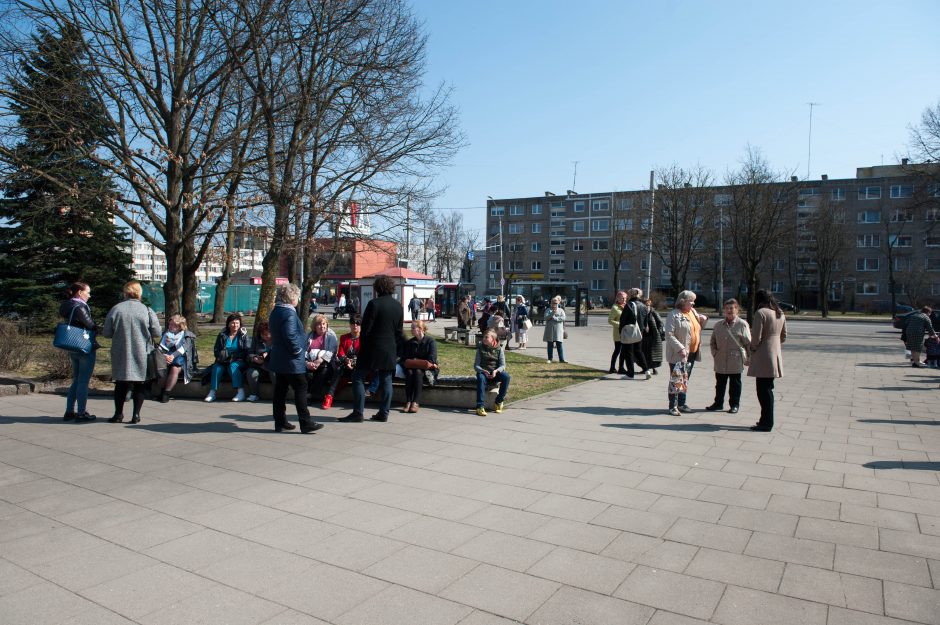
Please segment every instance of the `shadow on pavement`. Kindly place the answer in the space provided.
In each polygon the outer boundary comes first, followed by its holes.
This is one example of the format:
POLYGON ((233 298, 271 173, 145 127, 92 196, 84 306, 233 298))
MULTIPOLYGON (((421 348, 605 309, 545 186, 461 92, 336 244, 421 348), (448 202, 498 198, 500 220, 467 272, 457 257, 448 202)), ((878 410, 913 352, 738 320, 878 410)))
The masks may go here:
POLYGON ((644 416, 667 416, 667 411, 666 407, 658 409, 651 408, 647 409, 641 408, 622 408, 615 406, 583 406, 561 407, 555 407, 543 408, 541 410, 584 413, 596 415, 605 415, 619 417, 644 416))
POLYGON ((698 432, 735 431, 748 431, 750 427, 744 426, 723 425, 702 423, 688 424, 661 424, 639 423, 624 423, 620 424, 602 424, 603 427, 608 427, 625 429, 648 430, 666 430, 675 431, 698 432))
POLYGON ((872 461, 861 465, 867 468, 878 469, 898 469, 913 470, 940 471, 940 462, 918 461, 872 461))
MULTIPOLYGON (((157 423, 147 423, 145 416, 142 415, 142 422, 132 427, 136 428, 160 433, 171 434, 187 434, 213 432, 218 433, 273 433, 273 422, 271 427, 263 429, 257 428, 243 428, 233 423, 224 422, 194 423, 180 424, 155 422, 157 423)), ((129 425, 125 420, 124 425, 129 425)))
POLYGON ((879 423, 903 425, 940 425, 940 421, 934 420, 905 420, 899 419, 895 420, 889 419, 861 419, 857 422, 866 423, 879 423))
POLYGON ((29 423, 33 424, 40 423, 64 425, 68 426, 85 425, 101 422, 107 423, 107 417, 103 419, 99 418, 92 422, 82 422, 76 423, 72 421, 64 421, 62 416, 2 416, 0 419, 0 425, 16 423, 29 423))
POLYGON ((910 367, 909 363, 907 364, 900 362, 898 363, 856 363, 855 366, 860 367, 887 368, 891 368, 910 367))
POLYGON ((922 386, 887 386, 883 387, 858 387, 863 390, 886 391, 894 391, 898 392, 907 391, 924 391, 933 390, 932 386, 929 388, 922 386))

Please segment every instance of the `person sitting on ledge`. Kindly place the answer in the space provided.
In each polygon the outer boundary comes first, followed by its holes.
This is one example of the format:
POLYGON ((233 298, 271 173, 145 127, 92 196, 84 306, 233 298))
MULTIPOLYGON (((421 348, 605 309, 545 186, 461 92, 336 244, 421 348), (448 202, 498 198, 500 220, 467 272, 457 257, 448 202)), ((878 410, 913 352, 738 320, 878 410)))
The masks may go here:
POLYGON ((477 391, 476 414, 480 416, 486 416, 485 403, 486 386, 490 383, 498 381, 499 387, 495 403, 494 410, 497 414, 502 412, 511 377, 506 370, 505 352, 499 341, 495 330, 489 329, 483 335, 482 341, 477 346, 474 367, 477 379, 477 391))

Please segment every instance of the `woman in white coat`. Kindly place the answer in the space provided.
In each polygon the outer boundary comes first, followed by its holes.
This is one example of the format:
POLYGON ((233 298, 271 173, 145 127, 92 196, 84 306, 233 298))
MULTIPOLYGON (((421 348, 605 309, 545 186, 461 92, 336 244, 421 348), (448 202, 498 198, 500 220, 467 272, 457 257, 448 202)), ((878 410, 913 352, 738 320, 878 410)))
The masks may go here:
MULTIPOLYGON (((707 320, 707 316, 697 313, 694 308, 696 296, 694 292, 686 290, 681 292, 677 297, 674 310, 669 313, 665 325, 665 357, 672 371, 677 363, 682 363, 683 373, 686 380, 690 377, 695 361, 700 360, 701 333, 707 320)), ((686 394, 684 390, 677 393, 669 393, 669 415, 678 416, 684 412, 692 412, 686 401, 686 394)))

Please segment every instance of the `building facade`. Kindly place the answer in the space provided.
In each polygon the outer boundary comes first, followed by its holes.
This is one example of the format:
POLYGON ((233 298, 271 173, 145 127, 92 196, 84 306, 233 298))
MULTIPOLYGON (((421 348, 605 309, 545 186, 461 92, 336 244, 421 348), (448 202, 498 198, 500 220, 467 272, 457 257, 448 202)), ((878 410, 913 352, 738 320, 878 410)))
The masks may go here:
MULTIPOLYGON (((940 186, 937 175, 916 174, 906 164, 858 168, 855 179, 792 180, 777 186, 787 189, 786 220, 792 232, 766 256, 759 269, 761 288, 769 288, 780 299, 808 308, 817 308, 821 290, 819 276, 820 245, 810 224, 822 209, 838 215, 839 232, 844 233, 845 247, 832 265, 828 302, 833 309, 883 311, 890 307, 892 284, 898 303, 917 305, 940 302, 940 227, 940 186)), ((486 293, 499 293, 502 276, 510 283, 515 280, 576 281, 588 288, 592 298, 609 300, 617 290, 633 287, 675 296, 669 265, 663 262, 650 231, 651 218, 656 232, 656 215, 651 213, 651 191, 643 190, 498 199, 487 202, 487 237, 492 242, 502 237, 502 263, 499 257, 499 244, 489 249, 485 271, 486 293)), ((693 252, 682 288, 691 289, 710 302, 746 295, 747 286, 727 228, 735 204, 730 186, 703 187, 702 201, 711 211, 694 226, 707 232, 693 252)))

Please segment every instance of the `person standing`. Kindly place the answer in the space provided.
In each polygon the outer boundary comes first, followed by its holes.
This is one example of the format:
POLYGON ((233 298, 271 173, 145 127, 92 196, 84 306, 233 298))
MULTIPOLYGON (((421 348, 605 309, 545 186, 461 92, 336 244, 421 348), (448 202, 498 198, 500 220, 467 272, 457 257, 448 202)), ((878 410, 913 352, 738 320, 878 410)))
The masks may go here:
POLYGON ((337 302, 334 309, 333 318, 335 319, 339 316, 346 313, 346 298, 345 293, 341 293, 337 302))
POLYGON ((782 357, 782 345, 787 336, 785 317, 772 294, 762 289, 755 294, 756 309, 753 319, 753 329, 750 343, 751 359, 747 375, 756 378, 756 391, 761 410, 761 415, 759 420, 750 430, 770 433, 774 424, 774 379, 783 376, 782 357))
POLYGON ((561 301, 561 297, 556 295, 551 299, 550 306, 544 314, 545 327, 543 333, 543 340, 547 346, 547 363, 553 363, 553 350, 556 346, 558 351, 559 362, 566 363, 564 356, 563 343, 565 336, 564 323, 566 318, 564 309, 560 305, 561 301))
POLYGON ((712 404, 706 407, 706 411, 718 411, 723 409, 726 386, 729 386, 729 413, 734 414, 739 410, 742 385, 741 375, 745 367, 750 361, 750 352, 751 332, 747 321, 739 317, 739 305, 736 299, 729 299, 723 304, 724 319, 718 322, 712 331, 710 341, 710 348, 713 359, 716 382, 715 391, 715 398, 712 404))
POLYGON ((529 308, 526 304, 525 299, 522 295, 517 295, 516 300, 516 307, 512 322, 515 334, 518 349, 526 349, 528 340, 528 329, 527 324, 531 327, 531 322, 529 319, 530 312, 529 308))
POLYGON ((469 328, 472 321, 472 311, 468 301, 469 297, 465 295, 460 298, 457 308, 457 314, 458 328, 463 329, 469 328))
POLYGON ((268 321, 271 337, 271 347, 268 359, 268 370, 275 374, 275 385, 273 395, 273 416, 276 432, 296 429, 286 418, 286 397, 288 386, 292 389, 301 432, 305 434, 321 429, 323 424, 312 421, 307 404, 307 390, 305 356, 307 341, 303 325, 296 309, 300 299, 300 290, 294 283, 277 286, 275 304, 268 321))
POLYGON ((423 301, 414 293, 409 303, 409 309, 411 316, 411 321, 419 320, 421 311, 423 307, 423 301))
POLYGON ((639 367, 639 372, 647 381, 651 378, 642 348, 642 337, 647 328, 648 310, 641 300, 642 292, 639 288, 633 288, 628 291, 629 301, 624 305, 620 320, 620 331, 622 337, 625 326, 635 326, 638 333, 633 342, 624 342, 625 337, 621 339, 622 345, 620 356, 620 370, 624 368, 622 363, 627 362, 626 373, 626 378, 633 379, 636 371, 635 367, 639 367))
POLYGON ((388 276, 380 276, 374 281, 373 289, 376 297, 368 303, 363 314, 360 344, 360 352, 357 360, 352 382, 354 405, 353 412, 338 421, 343 422, 360 422, 364 421, 365 391, 364 381, 372 369, 377 377, 382 394, 382 404, 378 412, 370 420, 381 422, 387 422, 391 407, 392 393, 392 378, 404 338, 402 330, 404 316, 401 304, 393 296, 395 285, 388 276))
POLYGON ((618 372, 624 375, 627 373, 622 364, 620 357, 622 346, 620 339, 620 321, 624 305, 626 304, 626 292, 620 291, 615 294, 614 302, 608 316, 608 322, 612 327, 614 347, 611 357, 609 373, 613 374, 618 372), (618 371, 617 367, 619 362, 620 367, 618 371))
POLYGON ((436 322, 436 306, 435 302, 433 298, 426 298, 424 308, 427 315, 427 320, 431 322, 436 322))
POLYGON ((678 416, 684 412, 691 412, 691 408, 687 405, 687 393, 684 389, 690 376, 695 362, 701 359, 700 351, 701 333, 707 320, 706 316, 698 314, 694 307, 696 296, 694 292, 686 290, 679 293, 676 298, 675 307, 668 315, 665 325, 665 355, 670 367, 670 386, 674 386, 674 381, 676 365, 681 363, 680 371, 678 375, 683 380, 682 389, 675 393, 669 392, 669 415, 678 416))
POLYGON ((138 281, 130 281, 123 286, 124 300, 112 307, 105 319, 103 330, 104 336, 112 339, 111 350, 112 377, 115 382, 114 399, 115 412, 109 423, 120 423, 124 420, 123 409, 128 391, 132 393, 133 410, 131 423, 139 423, 141 410, 145 397, 147 374, 147 360, 150 353, 154 348, 154 341, 161 338, 161 327, 154 311, 140 301, 143 289, 138 281))
POLYGON ((653 374, 658 374, 657 368, 662 365, 663 357, 663 343, 665 336, 663 323, 654 307, 651 299, 646 299, 644 302, 648 310, 647 323, 647 328, 643 335, 642 350, 648 366, 653 374))
POLYGON ((936 337, 937 335, 933 328, 930 318, 932 311, 930 307, 925 306, 915 313, 908 317, 904 330, 906 348, 911 352, 911 367, 922 367, 921 354, 924 349, 924 342, 926 336, 936 337))
MULTIPOLYGON (((96 363, 96 352, 100 347, 93 337, 91 350, 87 354, 69 350, 68 355, 71 362, 72 382, 68 390, 66 402, 66 410, 63 417, 64 421, 86 422, 95 420, 97 416, 87 413, 88 386, 96 363)), ((91 287, 85 282, 74 282, 68 290, 69 298, 60 305, 59 314, 69 325, 96 333, 98 329, 92 318, 91 310, 87 303, 91 295, 91 287)))

